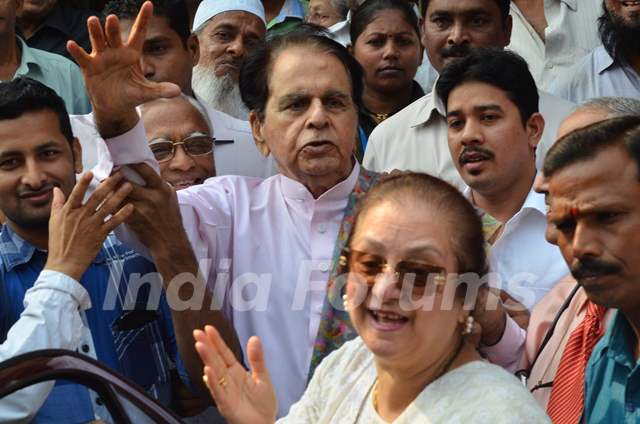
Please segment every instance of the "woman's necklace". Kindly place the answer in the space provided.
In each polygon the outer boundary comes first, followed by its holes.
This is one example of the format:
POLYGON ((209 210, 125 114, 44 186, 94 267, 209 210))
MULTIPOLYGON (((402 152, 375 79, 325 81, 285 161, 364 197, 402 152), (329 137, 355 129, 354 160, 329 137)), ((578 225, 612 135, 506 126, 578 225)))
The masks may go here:
MULTIPOLYGON (((447 372, 450 367, 454 361, 458 356, 463 348, 464 342, 464 338, 461 338, 456 349, 452 353, 447 359, 436 375, 427 385, 438 379, 447 372)), ((376 376, 376 380, 374 384, 372 396, 373 407, 377 414, 379 413, 378 406, 378 392, 379 380, 376 376)))

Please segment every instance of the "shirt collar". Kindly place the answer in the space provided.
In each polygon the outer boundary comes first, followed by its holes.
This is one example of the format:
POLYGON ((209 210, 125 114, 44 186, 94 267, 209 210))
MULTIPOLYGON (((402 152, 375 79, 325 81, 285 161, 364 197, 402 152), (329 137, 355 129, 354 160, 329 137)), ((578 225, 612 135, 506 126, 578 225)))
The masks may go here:
POLYGON ((305 12, 304 6, 300 0, 286 0, 283 5, 278 15, 274 18, 268 24, 268 28, 283 22, 288 18, 294 18, 304 20, 305 12))
POLYGON ((603 46, 600 46, 594 50, 594 58, 596 70, 599 74, 601 74, 611 67, 616 63, 616 59, 612 58, 603 46))
POLYGON ((615 361, 631 369, 636 366, 636 361, 633 355, 633 349, 630 342, 633 338, 633 331, 623 314, 619 311, 615 311, 615 314, 609 327, 600 341, 602 348, 600 352, 601 357, 605 355, 615 361))
MULTIPOLYGON (((33 256, 36 251, 46 253, 46 251, 38 248, 23 239, 13 231, 10 225, 4 224, 0 232, 0 259, 7 272, 20 265, 27 263, 32 260, 33 256)), ((105 254, 101 248, 93 262, 95 264, 105 262, 106 258, 105 254)))
POLYGON ((437 94, 435 88, 439 78, 439 76, 433 84, 432 91, 424 96, 419 109, 411 122, 410 123, 411 127, 414 127, 426 124, 433 118, 434 114, 438 114, 443 120, 446 115, 446 109, 444 104, 440 97, 437 94))
POLYGON ((16 76, 28 74, 32 66, 40 67, 39 65, 31 51, 31 50, 21 37, 16 36, 21 53, 21 59, 20 64, 15 74, 16 76))
MULTIPOLYGON (((531 188, 522 206, 517 214, 527 210, 531 210, 536 211, 545 216, 547 212, 545 198, 544 194, 538 193, 531 188)), ((467 186, 463 189, 463 194, 471 203, 471 188, 467 186)), ((481 209, 474 204, 474 207, 481 212, 484 213, 481 209)))
POLYGON ((36 247, 24 240, 14 232, 9 224, 4 224, 0 233, 0 257, 4 266, 6 271, 9 272, 15 267, 30 262, 36 250, 36 247))
POLYGON ((340 182, 322 194, 319 198, 314 200, 313 196, 304 185, 297 181, 280 174, 282 182, 282 190, 285 197, 302 200, 323 201, 343 200, 348 198, 354 188, 360 173, 360 167, 354 157, 355 164, 349 176, 344 180, 340 182))

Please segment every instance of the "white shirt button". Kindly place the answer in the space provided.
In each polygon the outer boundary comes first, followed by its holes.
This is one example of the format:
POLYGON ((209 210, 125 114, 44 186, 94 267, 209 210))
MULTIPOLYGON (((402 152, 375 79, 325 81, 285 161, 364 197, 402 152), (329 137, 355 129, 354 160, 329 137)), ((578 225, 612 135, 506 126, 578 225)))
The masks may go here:
POLYGON ((329 268, 329 263, 327 262, 321 262, 319 265, 319 270, 323 272, 328 272, 329 268))
POLYGON ((318 232, 322 234, 326 233, 327 229, 327 225, 323 223, 318 225, 318 232))

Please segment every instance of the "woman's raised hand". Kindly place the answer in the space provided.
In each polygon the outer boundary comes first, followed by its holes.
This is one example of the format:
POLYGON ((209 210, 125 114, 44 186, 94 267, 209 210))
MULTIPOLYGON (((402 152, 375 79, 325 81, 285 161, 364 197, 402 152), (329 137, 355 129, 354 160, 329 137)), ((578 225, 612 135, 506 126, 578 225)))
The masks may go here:
POLYGON ((224 342, 216 329, 212 326, 206 326, 204 330, 194 330, 195 347, 204 364, 204 380, 221 414, 232 424, 241 424, 274 423, 277 411, 277 401, 274 388, 264 361, 264 357, 260 339, 255 336, 250 338, 247 344, 247 355, 250 368, 249 372, 237 361, 233 353, 224 342))

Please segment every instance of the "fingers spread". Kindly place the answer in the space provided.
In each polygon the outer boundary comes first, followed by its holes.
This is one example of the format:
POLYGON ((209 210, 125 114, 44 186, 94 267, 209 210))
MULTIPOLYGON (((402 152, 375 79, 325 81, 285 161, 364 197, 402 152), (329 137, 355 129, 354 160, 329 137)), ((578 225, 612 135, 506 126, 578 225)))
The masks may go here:
POLYGON ((97 53, 101 52, 105 50, 107 46, 102 27, 98 18, 92 15, 87 22, 87 26, 91 43, 92 49, 92 53, 97 53))
POLYGON ((118 18, 114 15, 110 15, 106 20, 105 25, 105 30, 106 40, 109 46, 116 48, 121 46, 122 42, 120 32, 120 27, 118 18))
POLYGON ((54 186, 53 191, 53 197, 51 207, 52 214, 63 207, 65 201, 64 196, 60 188, 54 186))
POLYGON ((231 367, 237 363, 236 357, 224 341, 217 330, 212 326, 208 325, 204 328, 209 338, 214 344, 222 359, 227 367, 231 367))
POLYGON ((247 344, 247 356, 250 368, 254 377, 261 380, 270 380, 268 370, 265 363, 263 350, 261 344, 260 338, 256 336, 252 336, 249 340, 247 344))
POLYGON ((91 195, 86 204, 86 208, 93 214, 108 196, 112 194, 115 188, 123 178, 121 173, 116 173, 100 183, 92 195, 91 195))
POLYGON ((86 69, 90 65, 90 61, 91 57, 86 51, 73 40, 69 40, 66 45, 67 50, 74 59, 81 69, 86 69))
POLYGON ((93 175, 91 172, 87 172, 80 177, 73 189, 69 197, 68 201, 69 205, 73 208, 78 208, 82 206, 83 199, 93 177, 93 175))
POLYGON ((132 184, 128 183, 124 183, 111 195, 107 198, 99 208, 96 214, 98 218, 102 221, 109 215, 111 215, 116 211, 133 188, 132 184))
POLYGON ((153 5, 150 1, 146 1, 141 7, 135 22, 133 26, 128 40, 127 45, 141 51, 143 46, 146 34, 148 22, 153 13, 153 5))

